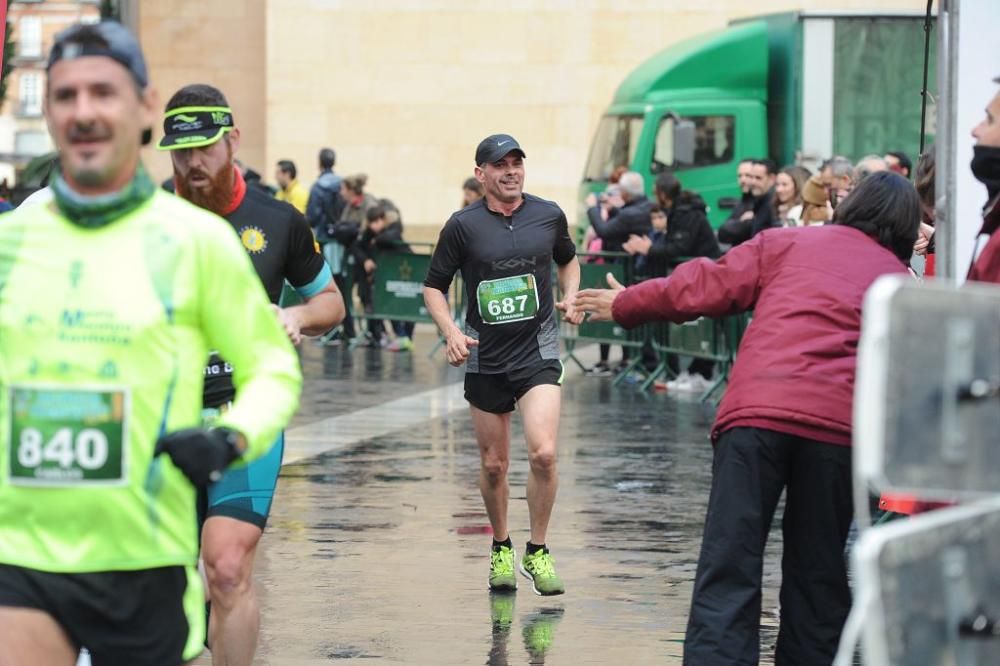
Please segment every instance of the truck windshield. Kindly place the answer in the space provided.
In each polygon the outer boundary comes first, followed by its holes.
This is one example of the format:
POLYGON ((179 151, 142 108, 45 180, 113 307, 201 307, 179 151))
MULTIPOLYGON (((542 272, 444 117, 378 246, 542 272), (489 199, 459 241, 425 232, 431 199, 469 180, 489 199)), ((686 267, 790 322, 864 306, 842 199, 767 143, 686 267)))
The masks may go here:
POLYGON ((614 169, 620 166, 631 168, 643 125, 643 117, 639 115, 621 115, 619 116, 606 116, 602 118, 596 133, 584 174, 584 181, 607 181, 614 169))

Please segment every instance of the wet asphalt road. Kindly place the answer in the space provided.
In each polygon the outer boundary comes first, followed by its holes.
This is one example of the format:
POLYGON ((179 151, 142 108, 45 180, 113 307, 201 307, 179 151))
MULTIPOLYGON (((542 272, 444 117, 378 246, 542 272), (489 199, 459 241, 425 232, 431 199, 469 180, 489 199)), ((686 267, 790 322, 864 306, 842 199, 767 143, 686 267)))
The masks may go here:
MULTIPOLYGON (((478 490, 478 454, 467 410, 460 401, 423 400, 462 379, 462 372, 448 367, 442 353, 426 358, 434 339, 429 327, 419 327, 414 354, 304 344, 302 354, 306 384, 301 408, 288 434, 293 460, 297 434, 321 426, 338 433, 338 418, 381 405, 387 408, 371 411, 371 438, 364 426, 332 451, 285 465, 270 522, 258 554, 256 579, 262 606, 262 631, 257 663, 278 665, 336 663, 471 664, 678 664, 710 483, 711 454, 705 410, 691 398, 639 394, 632 386, 612 387, 610 379, 585 377, 576 366, 567 365, 559 445, 560 489, 547 539, 568 592, 556 597, 537 597, 525 578, 514 596, 491 596, 487 591, 489 525, 478 490)), ((515 426, 511 467, 511 532, 519 554, 527 541, 526 456, 519 424, 515 426)), ((765 572, 763 648, 773 645, 781 531, 773 530, 765 572)), ((596 347, 582 352, 585 362, 596 360, 596 347)))

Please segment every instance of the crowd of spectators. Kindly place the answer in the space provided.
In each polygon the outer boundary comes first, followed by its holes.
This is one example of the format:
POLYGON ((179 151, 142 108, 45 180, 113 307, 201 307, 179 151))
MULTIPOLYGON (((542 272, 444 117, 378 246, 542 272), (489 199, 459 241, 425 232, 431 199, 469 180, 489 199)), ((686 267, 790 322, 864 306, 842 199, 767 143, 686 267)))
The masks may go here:
MULTIPOLYGON (((336 151, 327 147, 318 152, 318 176, 308 189, 299 181, 297 166, 289 159, 278 160, 274 177, 278 185, 271 193, 279 200, 287 201, 303 214, 312 229, 342 293, 348 294, 346 318, 338 329, 323 339, 330 345, 347 344, 384 348, 393 351, 410 351, 412 347, 413 322, 395 321, 388 322, 366 315, 364 331, 359 331, 353 315, 355 288, 361 310, 367 315, 375 313, 373 295, 378 259, 381 254, 412 251, 403 240, 403 221, 398 207, 389 199, 377 196, 367 190, 368 176, 362 172, 343 176, 336 173, 336 151)), ((474 181, 465 185, 466 191, 479 185, 474 181)), ((259 177, 255 180, 251 177, 250 182, 260 183, 259 177)))
MULTIPOLYGON (((893 171, 909 179, 913 177, 922 202, 923 218, 911 268, 916 275, 933 275, 933 202, 934 190, 933 147, 920 158, 915 173, 908 155, 894 150, 883 155, 866 155, 855 163, 840 155, 823 161, 815 173, 801 165, 789 165, 779 168, 768 158, 747 158, 738 163, 736 177, 741 196, 716 233, 709 224, 706 204, 698 193, 684 188, 678 175, 669 171, 660 173, 653 184, 655 202, 645 197, 646 185, 641 174, 620 167, 612 173, 604 193, 589 195, 585 201, 589 225, 583 240, 584 261, 606 263, 623 260, 597 253, 626 253, 631 256, 631 274, 640 279, 666 276, 677 264, 694 257, 718 258, 722 253, 770 228, 815 226, 832 223, 836 209, 862 180, 877 172, 893 171)), ((678 392, 703 392, 710 384, 713 364, 695 359, 683 370, 674 358, 667 359, 675 379, 656 384, 657 388, 678 392)), ((586 372, 597 377, 623 371, 629 366, 629 350, 623 347, 621 363, 614 367, 608 364, 610 345, 601 345, 600 360, 586 372)), ((644 352, 644 365, 652 368, 659 359, 649 358, 648 350, 644 352)))

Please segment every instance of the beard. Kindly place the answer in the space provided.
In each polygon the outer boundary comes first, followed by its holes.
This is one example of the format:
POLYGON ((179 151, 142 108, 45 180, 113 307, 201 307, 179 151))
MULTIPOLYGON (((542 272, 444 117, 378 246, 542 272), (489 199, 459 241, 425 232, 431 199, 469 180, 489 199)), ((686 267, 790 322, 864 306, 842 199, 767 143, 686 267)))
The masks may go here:
POLYGON ((178 195, 200 207, 222 216, 228 211, 233 199, 235 186, 234 181, 233 166, 228 161, 216 174, 209 174, 203 171, 194 169, 190 170, 184 178, 175 172, 175 178, 178 195), (193 187, 190 183, 190 179, 193 174, 198 174, 210 180, 208 187, 193 187))

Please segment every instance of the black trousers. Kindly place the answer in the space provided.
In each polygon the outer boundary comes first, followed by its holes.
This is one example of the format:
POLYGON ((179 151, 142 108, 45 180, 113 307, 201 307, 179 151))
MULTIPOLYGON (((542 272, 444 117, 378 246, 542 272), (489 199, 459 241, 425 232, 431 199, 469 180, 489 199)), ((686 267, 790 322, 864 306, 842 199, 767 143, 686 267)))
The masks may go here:
POLYGON ((335 274, 333 277, 338 290, 342 294, 345 307, 345 316, 342 322, 344 336, 349 339, 356 335, 351 305, 353 301, 351 294, 346 289, 347 282, 345 276, 341 274, 335 274))
POLYGON ((843 552, 852 515, 851 449, 757 428, 734 428, 723 433, 715 445, 712 486, 685 641, 684 663, 691 666, 752 665, 758 664, 763 554, 771 522, 783 488, 788 488, 782 525, 784 541, 780 598, 780 626, 775 656, 776 666, 821 666, 832 662, 851 601, 843 552))
POLYGON ((415 327, 415 322, 399 321, 394 320, 391 322, 393 330, 397 337, 408 337, 412 338, 415 327))
MULTIPOLYGON (((707 380, 711 378, 714 372, 715 361, 694 357, 686 370, 691 374, 697 373, 707 380)), ((667 364, 671 371, 676 375, 680 373, 680 366, 679 357, 675 354, 667 354, 667 364)))

